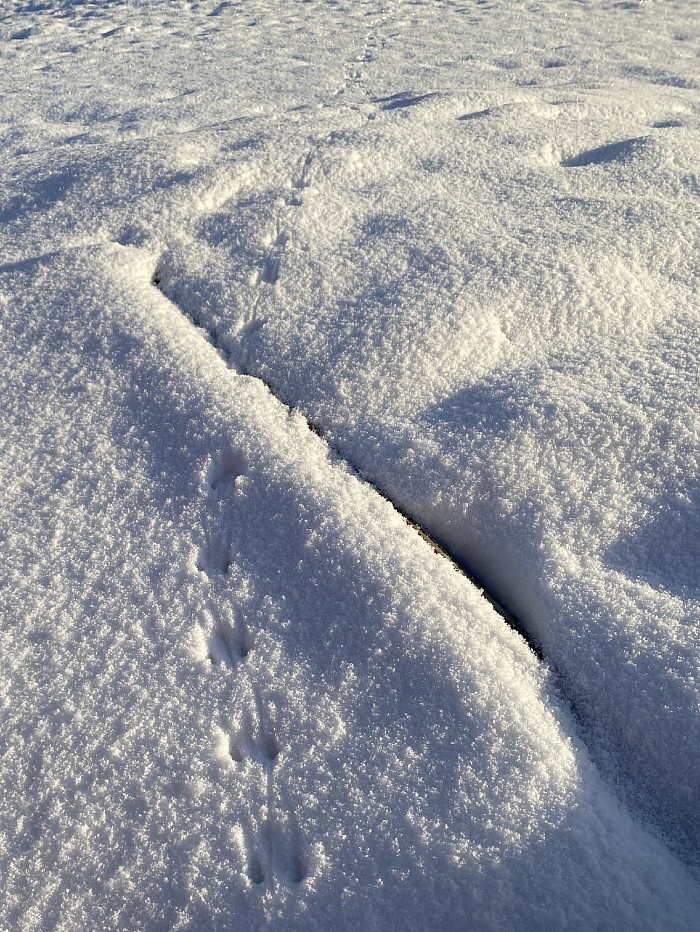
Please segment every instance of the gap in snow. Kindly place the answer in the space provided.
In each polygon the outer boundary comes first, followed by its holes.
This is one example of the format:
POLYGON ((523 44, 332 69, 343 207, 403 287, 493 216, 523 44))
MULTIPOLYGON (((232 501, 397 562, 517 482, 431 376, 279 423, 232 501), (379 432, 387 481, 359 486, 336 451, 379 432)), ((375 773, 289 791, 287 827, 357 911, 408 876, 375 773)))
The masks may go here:
POLYGON ((164 270, 159 262, 150 282, 158 290, 216 351, 230 369, 240 375, 253 379, 263 384, 273 397, 286 407, 299 413, 304 419, 310 431, 324 441, 336 458, 344 463, 360 480, 368 485, 380 496, 430 545, 434 552, 451 563, 453 567, 472 583, 511 629, 523 639, 539 661, 546 662, 541 646, 520 620, 510 612, 486 586, 474 570, 440 543, 427 527, 422 526, 410 514, 400 507, 375 483, 364 475, 363 471, 344 456, 328 437, 321 426, 310 421, 301 409, 289 405, 280 398, 269 383, 257 376, 250 374, 242 367, 236 365, 230 352, 222 343, 215 328, 208 326, 199 316, 183 306, 164 284, 164 270))

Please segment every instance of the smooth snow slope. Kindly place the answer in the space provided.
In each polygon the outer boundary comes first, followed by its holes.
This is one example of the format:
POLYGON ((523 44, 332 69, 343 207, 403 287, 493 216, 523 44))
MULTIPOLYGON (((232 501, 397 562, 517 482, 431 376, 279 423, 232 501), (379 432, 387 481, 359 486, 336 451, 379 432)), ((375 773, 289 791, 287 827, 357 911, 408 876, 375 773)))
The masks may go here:
POLYGON ((690 4, 496 3, 35 3, 15 1, 2 8, 0 302, 3 373, 0 520, 6 555, 2 568, 1 928, 13 929, 693 929, 698 924, 697 443, 697 37, 690 4), (475 569, 526 622, 554 670, 539 662, 470 584, 256 378, 303 411, 345 456, 475 569))

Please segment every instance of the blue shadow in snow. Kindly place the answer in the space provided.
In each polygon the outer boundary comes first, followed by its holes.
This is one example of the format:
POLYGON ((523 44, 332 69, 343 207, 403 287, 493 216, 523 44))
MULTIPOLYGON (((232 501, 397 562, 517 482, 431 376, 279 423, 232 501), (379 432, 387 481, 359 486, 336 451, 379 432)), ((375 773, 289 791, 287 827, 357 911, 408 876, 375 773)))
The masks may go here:
POLYGON ((490 377, 481 382, 464 388, 440 402, 427 409, 423 417, 430 427, 444 430, 443 436, 468 437, 473 441, 480 437, 503 438, 531 424, 546 414, 546 406, 540 403, 542 377, 539 368, 524 369, 505 377, 490 377))
POLYGON ((604 554, 607 565, 632 579, 645 582, 654 588, 684 599, 700 599, 700 484, 696 482, 685 492, 666 492, 651 503, 649 520, 637 524, 630 534, 620 537, 604 554))
POLYGON ((434 92, 418 95, 414 95, 409 92, 402 92, 386 97, 373 99, 374 103, 381 104, 382 111, 388 111, 407 108, 421 103, 424 101, 439 96, 434 92))
POLYGON ((607 144, 584 151, 574 156, 564 159, 561 163, 563 167, 585 167, 591 165, 598 165, 610 163, 617 161, 627 161, 642 150, 649 137, 636 137, 607 144))

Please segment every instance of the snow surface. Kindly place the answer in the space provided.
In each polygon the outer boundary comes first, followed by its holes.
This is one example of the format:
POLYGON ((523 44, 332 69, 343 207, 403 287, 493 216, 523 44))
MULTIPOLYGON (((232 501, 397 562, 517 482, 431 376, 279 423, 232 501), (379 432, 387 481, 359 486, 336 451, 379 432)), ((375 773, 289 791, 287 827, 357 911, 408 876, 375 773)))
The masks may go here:
POLYGON ((692 1, 280 2, 6 0, 0 13, 0 341, 3 378, 0 462, 1 604, 0 929, 384 930, 697 929, 700 924, 700 549, 699 279, 700 21, 692 1), (410 515, 519 619, 541 660, 453 565, 406 523, 391 502, 410 515))

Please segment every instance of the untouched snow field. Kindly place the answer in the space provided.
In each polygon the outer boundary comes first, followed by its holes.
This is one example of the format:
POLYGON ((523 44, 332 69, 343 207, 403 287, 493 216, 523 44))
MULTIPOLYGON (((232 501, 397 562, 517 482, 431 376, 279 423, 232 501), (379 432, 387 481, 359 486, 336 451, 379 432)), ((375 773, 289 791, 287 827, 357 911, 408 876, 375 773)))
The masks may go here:
POLYGON ((300 0, 6 0, 0 9, 0 360, 2 365, 0 635, 0 930, 32 930, 697 930, 700 926, 700 174, 700 14, 693 0, 356 1, 300 0), (478 582, 436 549, 399 512, 408 515, 478 582), (517 618, 517 634, 479 589, 517 618))

